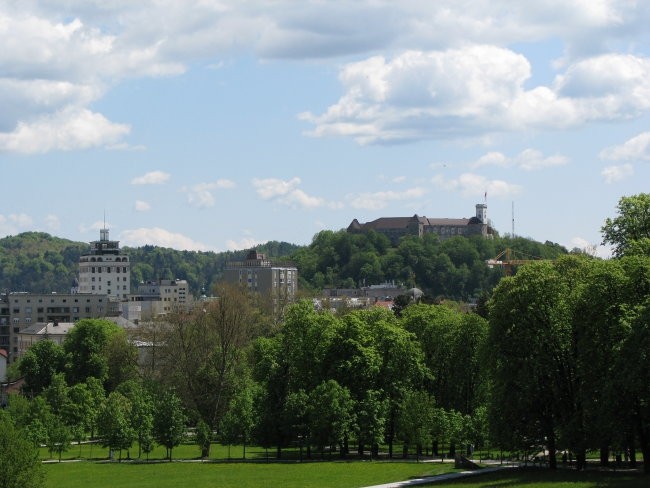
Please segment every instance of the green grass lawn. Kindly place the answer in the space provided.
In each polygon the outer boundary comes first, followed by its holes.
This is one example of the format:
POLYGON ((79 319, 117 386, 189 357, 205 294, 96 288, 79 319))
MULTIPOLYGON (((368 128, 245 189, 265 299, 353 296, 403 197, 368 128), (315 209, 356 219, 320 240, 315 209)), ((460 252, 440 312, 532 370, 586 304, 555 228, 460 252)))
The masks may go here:
POLYGON ((437 488, 570 488, 647 488, 650 484, 650 478, 639 473, 621 472, 602 472, 595 470, 583 472, 561 469, 554 472, 547 469, 519 469, 517 470, 509 470, 451 482, 427 485, 437 488))
POLYGON ((279 463, 249 462, 245 463, 192 463, 184 462, 143 464, 121 463, 98 463, 78 462, 44 465, 47 488, 176 488, 180 486, 195 488, 248 488, 268 486, 288 488, 359 487, 452 471, 454 465, 404 462, 337 461, 339 462, 279 463))

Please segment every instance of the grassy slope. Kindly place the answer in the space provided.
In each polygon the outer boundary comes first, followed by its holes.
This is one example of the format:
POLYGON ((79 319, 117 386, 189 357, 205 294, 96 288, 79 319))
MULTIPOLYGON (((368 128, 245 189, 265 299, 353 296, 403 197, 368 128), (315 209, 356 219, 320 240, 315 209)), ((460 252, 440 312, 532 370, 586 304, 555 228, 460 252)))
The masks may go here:
POLYGON ((324 462, 302 463, 169 463, 141 464, 115 463, 101 464, 80 462, 45 465, 46 487, 51 488, 132 488, 169 488, 183 486, 194 488, 250 488, 264 486, 274 486, 286 488, 335 487, 359 487, 433 474, 451 469, 450 465, 390 462, 324 462))

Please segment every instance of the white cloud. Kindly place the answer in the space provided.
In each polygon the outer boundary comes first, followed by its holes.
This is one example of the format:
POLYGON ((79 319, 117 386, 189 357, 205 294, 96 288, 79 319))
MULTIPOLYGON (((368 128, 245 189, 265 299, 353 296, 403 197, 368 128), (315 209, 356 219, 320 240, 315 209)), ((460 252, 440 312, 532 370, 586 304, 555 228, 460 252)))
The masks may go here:
POLYGON ((248 238, 243 238, 238 241, 232 240, 228 240, 226 243, 228 250, 235 250, 250 249, 255 247, 264 242, 262 242, 250 237, 246 237, 248 238))
POLYGON ((141 228, 122 231, 120 235, 120 240, 124 245, 134 247, 149 245, 171 248, 179 250, 200 251, 216 250, 206 244, 192 240, 192 239, 179 233, 175 233, 161 228, 156 227, 152 228, 141 228))
POLYGON ((131 180, 131 185, 153 185, 166 183, 170 178, 170 174, 166 173, 162 171, 153 171, 145 174, 141 176, 136 177, 131 180))
POLYGON ((47 229, 51 231, 58 231, 60 228, 60 222, 59 217, 53 214, 48 214, 45 218, 45 224, 47 229))
POLYGON ((98 220, 89 225, 81 224, 78 227, 80 233, 85 234, 92 231, 97 231, 105 228, 110 230, 111 226, 109 222, 98 220))
POLYGON ((509 157, 499 152, 490 152, 482 156, 475 162, 471 164, 471 168, 477 168, 485 166, 512 167, 516 167, 528 171, 533 171, 556 166, 566 165, 569 161, 567 157, 561 155, 545 156, 539 151, 531 148, 525 150, 513 157, 509 157))
POLYGON ((616 165, 605 167, 601 172, 605 182, 609 184, 624 180, 630 177, 634 174, 634 168, 631 164, 627 163, 622 165, 616 165))
POLYGON ((462 196, 478 198, 483 197, 486 192, 490 197, 501 198, 505 198, 520 194, 523 188, 520 185, 509 183, 505 181, 496 179, 492 180, 480 175, 471 173, 465 173, 454 179, 447 179, 441 175, 436 175, 431 182, 440 188, 449 191, 456 191, 460 192, 462 196))
POLYGON ((577 248, 586 253, 592 256, 596 256, 605 259, 611 258, 612 254, 612 249, 608 247, 602 246, 598 244, 591 243, 587 240, 581 237, 574 237, 571 241, 570 246, 564 246, 570 249, 577 248))
POLYGON ((295 177, 288 181, 275 178, 259 179, 255 177, 252 181, 253 187, 255 188, 258 195, 263 199, 267 200, 279 196, 287 195, 297 187, 301 182, 300 178, 295 177))
POLYGON ((207 208, 215 206, 215 198, 213 194, 213 190, 224 189, 230 189, 236 187, 235 183, 230 180, 224 179, 220 179, 213 182, 206 182, 197 184, 190 187, 183 187, 182 191, 187 193, 188 204, 198 208, 207 208))
POLYGON ((18 214, 10 214, 7 216, 0 214, 0 235, 11 235, 32 229, 33 221, 29 215, 22 213, 18 214))
POLYGON ((604 149, 599 153, 599 157, 602 159, 621 161, 650 161, 650 132, 643 132, 625 142, 621 145, 613 146, 604 149))
POLYGON ((285 180, 274 178, 260 179, 256 178, 252 180, 252 184, 256 191, 259 197, 265 200, 274 200, 281 204, 296 208, 316 208, 326 206, 332 209, 336 209, 341 208, 341 202, 328 202, 323 198, 314 196, 307 194, 304 190, 297 188, 301 181, 299 177, 295 177, 289 180, 285 180))
POLYGON ((648 69, 640 65, 641 76, 633 73, 632 64, 644 65, 644 59, 621 56, 581 65, 575 62, 598 56, 616 46, 620 52, 638 52, 634 45, 647 43, 650 12, 647 2, 596 0, 548 0, 544 2, 513 2, 509 0, 455 0, 392 2, 365 0, 350 2, 239 1, 193 2, 189 9, 186 2, 167 0, 152 2, 51 1, 45 2, 0 2, 0 107, 0 151, 37 152, 98 146, 124 149, 128 126, 110 122, 101 114, 92 114, 90 105, 126 78, 176 76, 195 64, 222 66, 222 60, 242 52, 254 52, 259 58, 359 58, 369 53, 410 51, 390 62, 375 57, 356 66, 346 66, 342 79, 348 93, 323 116, 306 115, 316 123, 313 134, 350 135, 365 143, 477 134, 494 127, 569 126, 589 120, 628 116, 647 110, 644 84, 639 81, 648 69), (566 48, 559 66, 568 68, 556 85, 526 91, 521 87, 530 70, 527 60, 502 46, 560 39, 566 48), (65 129, 65 121, 56 115, 68 111, 95 115, 93 137, 77 137, 65 129), (29 136, 13 142, 26 128, 42 125, 46 120, 52 132, 62 134, 55 143, 27 144, 29 136), (609 95, 578 100, 581 90, 605 92, 623 81, 609 95), (369 28, 359 29, 359 18, 369 28))
POLYGON ((150 210, 151 208, 150 204, 147 202, 139 200, 136 200, 134 206, 135 210, 139 212, 145 212, 150 210))
POLYGON ((0 152, 13 152, 30 154, 43 153, 55 150, 67 151, 112 144, 130 132, 129 125, 112 123, 99 113, 94 113, 87 109, 79 109, 75 107, 70 107, 52 114, 45 115, 30 122, 20 122, 12 132, 0 132, 0 152))
POLYGON ((427 192, 426 188, 416 187, 399 192, 393 191, 368 192, 350 195, 347 198, 353 208, 358 209, 378 210, 387 206, 389 202, 408 200, 416 200, 422 198, 427 192))
POLYGON ((560 129, 579 126, 592 121, 624 120, 642 115, 650 110, 650 59, 631 55, 607 54, 579 61, 569 66, 563 74, 557 76, 552 86, 540 86, 527 90, 524 83, 531 77, 531 65, 525 57, 508 49, 490 45, 475 45, 441 51, 408 51, 389 59, 379 56, 348 64, 342 68, 339 78, 344 90, 343 96, 320 115, 304 111, 299 118, 313 124, 314 128, 308 134, 314 136, 350 136, 361 144, 382 143, 423 139, 442 139, 464 137, 478 137, 495 132, 534 129, 560 129))

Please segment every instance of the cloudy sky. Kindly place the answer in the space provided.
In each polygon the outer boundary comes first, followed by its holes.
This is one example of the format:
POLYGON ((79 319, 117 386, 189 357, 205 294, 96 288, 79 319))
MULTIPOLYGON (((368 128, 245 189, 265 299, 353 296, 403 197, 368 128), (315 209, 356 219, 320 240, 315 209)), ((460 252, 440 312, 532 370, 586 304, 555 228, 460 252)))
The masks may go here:
POLYGON ((580 249, 600 243, 603 219, 614 214, 619 197, 650 190, 650 3, 644 0, 402 0, 296 1, 220 0, 25 0, 0 2, 0 169, 1 173, 0 237, 34 229, 75 240, 94 241, 105 216, 112 238, 131 246, 150 244, 189 250, 241 249, 273 239, 306 245, 319 230, 345 228, 354 217, 363 222, 383 216, 471 217, 487 193, 488 215, 501 233, 511 233, 513 204, 516 234, 580 249))

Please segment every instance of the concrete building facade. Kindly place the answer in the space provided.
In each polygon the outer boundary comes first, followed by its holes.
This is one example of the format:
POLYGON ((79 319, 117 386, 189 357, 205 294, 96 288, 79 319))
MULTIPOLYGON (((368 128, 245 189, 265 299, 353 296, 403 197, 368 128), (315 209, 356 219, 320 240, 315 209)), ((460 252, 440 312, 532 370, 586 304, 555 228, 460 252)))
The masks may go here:
POLYGON ((122 313, 123 317, 136 323, 142 320, 147 320, 170 313, 178 306, 191 306, 193 300, 189 290, 189 286, 187 280, 169 280, 149 281, 139 285, 137 292, 128 296, 128 302, 123 304, 122 313))
POLYGON ((298 273, 296 265, 274 263, 262 253, 251 250, 244 261, 233 261, 226 263, 223 277, 225 282, 237 285, 245 286, 250 290, 265 295, 269 295, 275 299, 279 298, 291 300, 295 297, 297 291, 298 273))
POLYGON ((0 341, 7 344, 0 347, 7 350, 10 364, 14 362, 19 353, 18 336, 22 330, 36 323, 59 322, 57 323, 74 322, 86 318, 99 318, 120 313, 118 303, 112 300, 106 295, 72 293, 74 294, 36 294, 22 292, 6 293, 0 296, 0 337, 0 341))
POLYGON ((79 262, 79 293, 105 295, 118 300, 126 300, 130 292, 130 264, 129 257, 121 252, 118 241, 109 241, 109 229, 100 229, 100 240, 91 242, 89 252, 81 256, 79 262))

